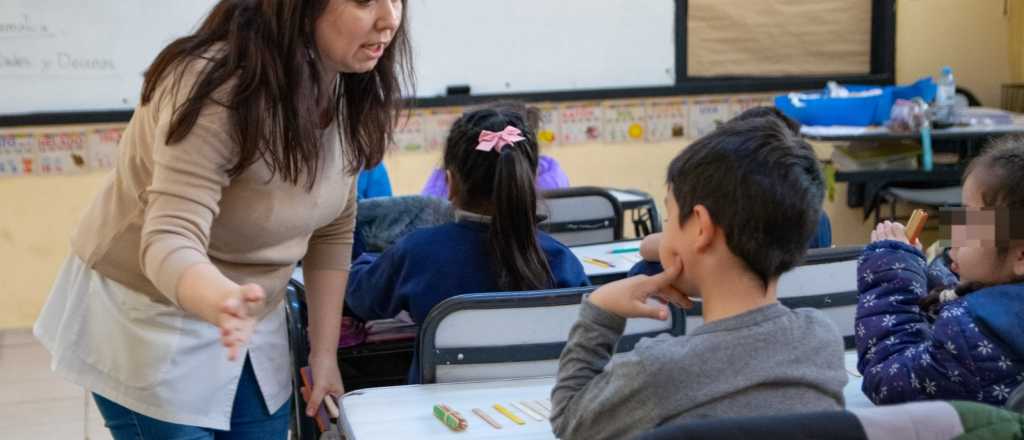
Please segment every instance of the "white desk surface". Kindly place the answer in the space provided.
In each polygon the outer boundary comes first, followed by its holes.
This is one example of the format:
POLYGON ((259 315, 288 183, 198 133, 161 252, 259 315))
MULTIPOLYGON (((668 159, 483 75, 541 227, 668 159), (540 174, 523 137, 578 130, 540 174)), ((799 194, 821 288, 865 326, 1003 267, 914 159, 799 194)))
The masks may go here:
MULTIPOLYGON (((834 137, 859 137, 886 136, 912 138, 920 135, 916 133, 894 132, 883 126, 802 126, 800 131, 802 135, 825 138, 834 137)), ((975 135, 982 135, 994 133, 1017 133, 1024 132, 1024 117, 1016 116, 1011 124, 957 126, 932 130, 932 138, 975 135)))
POLYGON ((340 401, 343 417, 341 422, 343 430, 348 440, 385 439, 554 439, 549 422, 545 420, 538 421, 513 408, 512 404, 524 400, 532 401, 541 400, 547 403, 555 378, 548 377, 537 379, 524 379, 482 382, 397 386, 359 390, 346 394, 340 401), (431 407, 440 402, 461 413, 468 422, 468 428, 461 432, 453 432, 434 417, 431 407), (508 409, 524 421, 525 425, 517 425, 492 408, 497 403, 508 409), (475 407, 484 411, 503 428, 495 429, 472 412, 475 407))
MULTIPOLYGON (((397 386, 358 390, 346 394, 340 401, 343 415, 341 425, 349 440, 384 439, 554 439, 548 420, 536 421, 511 406, 520 401, 548 400, 555 378, 546 378, 460 383, 397 386), (468 430, 454 433, 433 417, 432 406, 441 402, 460 412, 468 422, 468 430), (495 402, 506 407, 524 421, 525 425, 517 425, 493 409, 495 402), (473 413, 472 408, 480 408, 501 425, 502 429, 495 429, 473 413)), ((848 379, 844 394, 848 408, 868 407, 874 405, 860 392, 862 378, 851 373, 856 371, 856 351, 848 351, 845 356, 848 379)))
POLYGON ((591 245, 569 247, 573 253, 582 264, 587 276, 595 276, 621 274, 628 272, 633 265, 641 260, 639 249, 641 240, 626 240, 615 242, 591 245), (612 267, 607 267, 587 261, 587 259, 595 259, 610 263, 612 267), (617 249, 636 249, 638 250, 622 253, 611 253, 617 249))

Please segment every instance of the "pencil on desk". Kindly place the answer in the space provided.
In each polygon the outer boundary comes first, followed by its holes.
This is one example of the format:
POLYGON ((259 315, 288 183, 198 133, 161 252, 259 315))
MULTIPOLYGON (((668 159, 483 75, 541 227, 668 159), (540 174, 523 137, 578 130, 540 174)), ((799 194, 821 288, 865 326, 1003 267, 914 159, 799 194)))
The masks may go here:
POLYGON ((510 420, 518 425, 524 425, 526 421, 524 421, 506 408, 499 404, 494 404, 493 408, 510 420))
POLYGON ((583 261, 601 267, 606 268, 610 268, 614 267, 614 265, 606 261, 595 258, 589 257, 582 257, 583 261))
POLYGON ((636 247, 632 247, 634 248, 624 248, 614 249, 609 252, 612 254, 631 253, 640 251, 640 248, 636 247))

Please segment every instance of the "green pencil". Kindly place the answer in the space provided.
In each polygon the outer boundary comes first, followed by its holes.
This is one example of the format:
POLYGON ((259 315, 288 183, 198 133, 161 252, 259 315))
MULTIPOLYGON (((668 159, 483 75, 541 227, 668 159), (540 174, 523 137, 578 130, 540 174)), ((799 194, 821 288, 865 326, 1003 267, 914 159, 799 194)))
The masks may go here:
POLYGON ((624 248, 614 249, 609 253, 614 254, 631 253, 640 251, 640 248, 636 247, 632 248, 624 248))

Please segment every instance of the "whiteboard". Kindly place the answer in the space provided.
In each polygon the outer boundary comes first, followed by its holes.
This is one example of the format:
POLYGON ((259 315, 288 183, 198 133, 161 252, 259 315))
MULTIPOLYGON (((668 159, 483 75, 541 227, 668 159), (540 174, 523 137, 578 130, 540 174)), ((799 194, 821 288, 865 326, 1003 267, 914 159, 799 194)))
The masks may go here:
POLYGON ((443 96, 448 85, 469 84, 474 95, 486 94, 658 86, 669 86, 675 84, 675 0, 409 0, 409 22, 417 74, 417 95, 421 97, 443 96))
MULTIPOLYGON (((473 95, 613 88, 668 86, 675 83, 675 0, 407 0, 418 97, 443 96, 448 85, 470 85, 473 95)), ((144 71, 163 47, 177 38, 192 33, 217 0, 0 0, 0 114, 129 110, 138 105, 144 71)))
POLYGON ((163 47, 175 39, 192 32, 213 6, 213 0, 0 0, 0 114, 120 110, 133 109, 139 102, 144 71, 163 47))

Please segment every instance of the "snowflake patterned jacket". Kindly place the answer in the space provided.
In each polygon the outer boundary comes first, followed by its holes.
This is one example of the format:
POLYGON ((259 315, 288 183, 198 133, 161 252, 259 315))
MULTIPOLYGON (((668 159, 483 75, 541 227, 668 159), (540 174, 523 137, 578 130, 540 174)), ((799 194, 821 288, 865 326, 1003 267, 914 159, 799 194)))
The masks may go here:
POLYGON ((982 289, 943 304, 933 319, 918 306, 918 302, 931 288, 951 286, 957 279, 943 267, 934 265, 928 269, 920 251, 906 244, 894 241, 875 242, 866 247, 858 265, 858 288, 860 292, 856 317, 856 338, 859 370, 864 376, 863 391, 877 405, 929 399, 961 399, 1001 405, 1024 378, 1024 284, 1008 284, 982 289))

